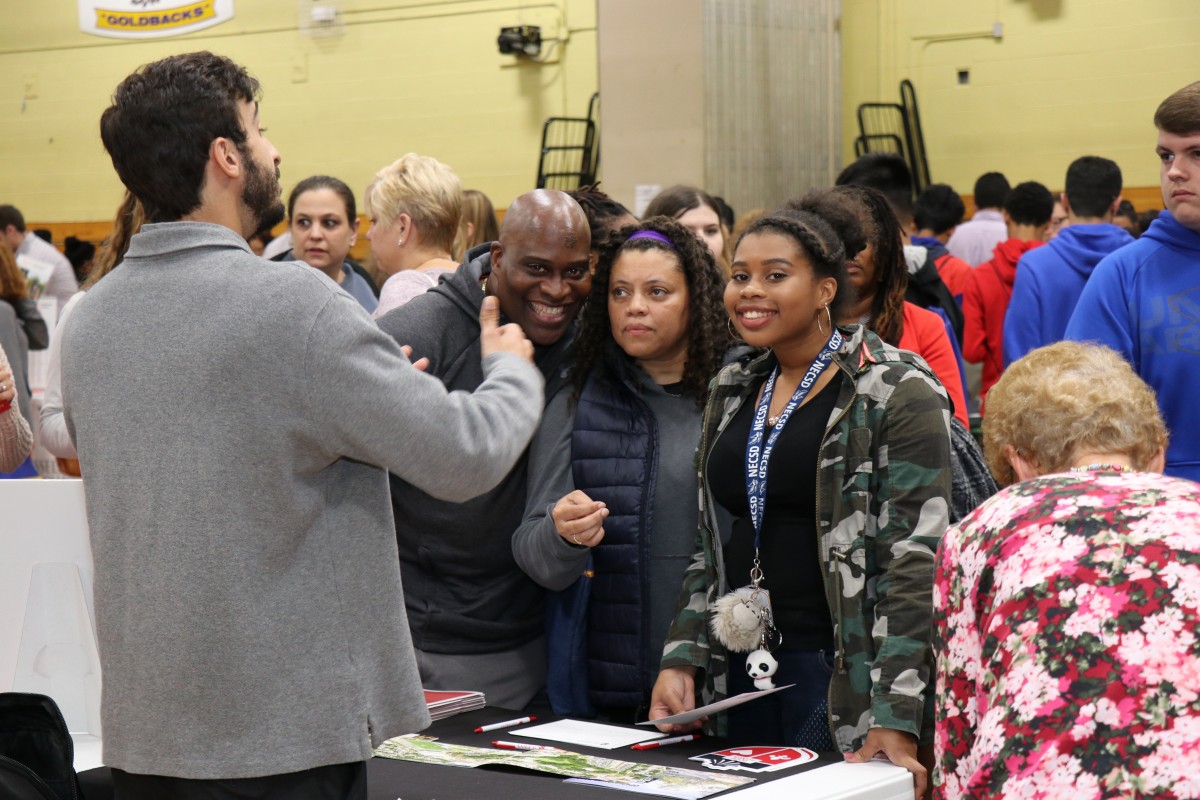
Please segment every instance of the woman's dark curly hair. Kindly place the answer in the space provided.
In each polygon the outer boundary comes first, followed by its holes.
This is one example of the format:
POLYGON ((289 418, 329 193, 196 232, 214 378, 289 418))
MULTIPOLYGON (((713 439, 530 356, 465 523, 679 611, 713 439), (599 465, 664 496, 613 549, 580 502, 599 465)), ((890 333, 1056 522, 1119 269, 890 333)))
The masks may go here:
POLYGON ((816 214, 789 205, 758 219, 748 227, 738 240, 738 248, 747 236, 764 233, 775 233, 790 238, 807 260, 813 273, 818 279, 832 277, 837 282, 837 290, 829 308, 832 319, 838 321, 853 302, 852 292, 846 268, 845 248, 840 238, 832 227, 821 217, 816 214))
POLYGON ((896 345, 903 334, 903 305, 908 280, 907 265, 904 257, 899 222, 886 197, 876 190, 856 185, 811 190, 800 198, 788 202, 787 207, 806 210, 827 221, 844 244, 848 259, 853 260, 868 243, 873 246, 877 285, 867 327, 889 344, 896 345))
POLYGON ((731 342, 723 300, 725 277, 707 246, 687 228, 671 218, 659 216, 614 231, 602 247, 592 282, 591 294, 581 313, 579 331, 575 341, 575 363, 572 373, 577 398, 592 370, 602 367, 605 350, 614 343, 608 311, 609 282, 613 267, 621 253, 629 251, 659 251, 675 258, 685 278, 688 292, 687 358, 681 383, 681 392, 702 404, 706 398, 710 379, 719 371, 731 342), (639 230, 657 231, 671 241, 671 246, 650 238, 628 239, 639 230))

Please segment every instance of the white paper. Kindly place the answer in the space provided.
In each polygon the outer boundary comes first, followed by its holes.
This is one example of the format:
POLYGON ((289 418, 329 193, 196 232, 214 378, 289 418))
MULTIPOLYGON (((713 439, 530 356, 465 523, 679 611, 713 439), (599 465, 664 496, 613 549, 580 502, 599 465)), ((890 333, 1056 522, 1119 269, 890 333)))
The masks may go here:
POLYGON ((636 724, 643 726, 663 724, 685 724, 772 694, 794 686, 794 683, 767 690, 758 690, 737 695, 718 702, 697 708, 692 711, 685 712, 651 721, 640 722, 636 724))
POLYGON ((509 734, 603 749, 614 749, 664 737, 664 733, 576 720, 567 719, 533 726, 523 726, 519 729, 508 729, 505 734, 509 734))

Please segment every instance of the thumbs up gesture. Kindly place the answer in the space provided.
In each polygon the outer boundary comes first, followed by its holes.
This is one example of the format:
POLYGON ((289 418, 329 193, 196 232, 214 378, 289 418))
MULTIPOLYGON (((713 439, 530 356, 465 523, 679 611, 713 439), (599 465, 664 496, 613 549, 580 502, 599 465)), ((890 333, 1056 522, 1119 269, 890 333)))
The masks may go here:
POLYGON ((481 343, 481 351, 483 358, 497 352, 510 352, 520 356, 529 362, 533 362, 533 346, 518 325, 511 323, 501 326, 499 322, 500 310, 497 298, 489 296, 484 298, 480 313, 481 343))

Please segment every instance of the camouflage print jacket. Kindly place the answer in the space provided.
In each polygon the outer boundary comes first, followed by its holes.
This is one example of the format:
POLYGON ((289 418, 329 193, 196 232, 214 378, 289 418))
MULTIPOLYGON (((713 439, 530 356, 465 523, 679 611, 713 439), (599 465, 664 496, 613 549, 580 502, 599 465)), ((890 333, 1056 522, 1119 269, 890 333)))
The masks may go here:
MULTIPOLYGON (((843 752, 858 749, 872 726, 896 729, 932 741, 932 583, 935 551, 948 524, 948 503, 951 489, 950 406, 945 390, 920 358, 882 343, 874 334, 856 325, 842 328, 847 340, 833 361, 845 374, 820 453, 817 507, 818 531, 826 594, 834 626, 836 656, 829 696, 831 734, 843 752)), ((715 702, 726 695, 727 654, 710 632, 708 608, 728 590, 705 461, 711 444, 745 401, 751 402, 776 361, 768 353, 747 364, 732 364, 718 373, 706 407, 701 437, 699 551, 685 573, 677 615, 667 637, 661 667, 690 666, 697 668, 698 704, 715 702)), ((709 732, 724 733, 724 715, 719 715, 709 732)))

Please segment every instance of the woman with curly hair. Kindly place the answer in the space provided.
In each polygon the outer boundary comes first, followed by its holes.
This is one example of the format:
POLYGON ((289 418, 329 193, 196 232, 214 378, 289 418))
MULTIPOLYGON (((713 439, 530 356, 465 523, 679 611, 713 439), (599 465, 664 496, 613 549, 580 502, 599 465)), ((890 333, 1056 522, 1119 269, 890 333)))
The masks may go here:
MULTIPOLYGON (((616 231, 602 248, 576 340, 574 384, 551 401, 531 448, 528 514, 512 540, 516 561, 536 581, 549 590, 590 589, 586 618, 586 668, 569 677, 562 660, 573 651, 560 635, 549 635, 551 699, 557 713, 586 713, 587 708, 571 707, 557 692, 564 685, 611 718, 628 721, 645 714, 663 640, 672 617, 680 580, 694 550, 697 519, 694 455, 699 439, 701 411, 710 378, 719 370, 731 341, 722 303, 724 278, 709 249, 683 225, 662 216, 616 231)), ((563 634, 581 636, 578 625, 563 634)))
MULTIPOLYGON (((835 325, 853 299, 843 246, 829 225, 812 213, 791 211, 766 216, 751 225, 738 243, 725 296, 725 308, 746 344, 767 350, 754 360, 725 366, 710 389, 700 437, 700 553, 690 561, 652 695, 650 718, 657 720, 763 686, 759 664, 775 660, 774 682, 796 686, 710 719, 709 731, 747 742, 840 751, 856 762, 881 754, 913 772, 921 795, 928 773, 916 758, 919 737, 929 741, 932 727, 931 592, 934 554, 946 524, 951 478, 947 396, 921 359, 888 345, 863 325, 835 325)), ((701 725, 660 723, 662 731, 680 732, 701 725)))

